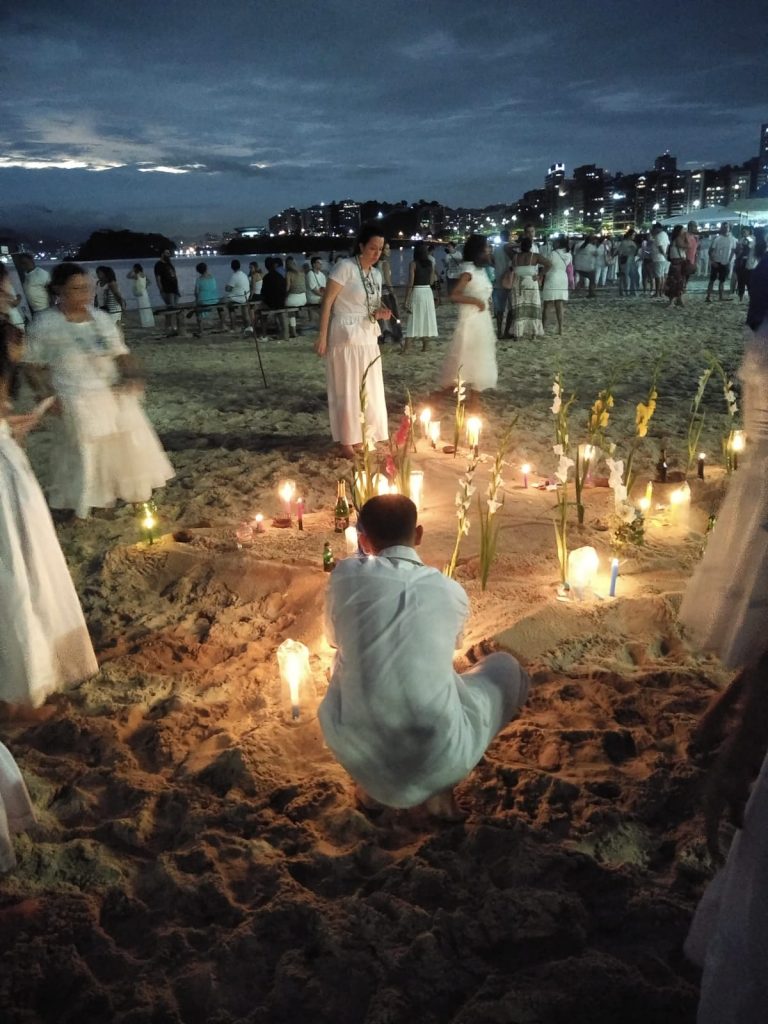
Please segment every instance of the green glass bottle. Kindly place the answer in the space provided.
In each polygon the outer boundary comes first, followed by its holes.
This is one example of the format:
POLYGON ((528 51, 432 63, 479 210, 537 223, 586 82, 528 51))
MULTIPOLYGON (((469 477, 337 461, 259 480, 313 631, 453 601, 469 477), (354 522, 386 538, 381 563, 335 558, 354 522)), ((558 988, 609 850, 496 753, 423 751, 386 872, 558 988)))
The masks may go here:
POLYGON ((331 572, 335 567, 335 561, 330 542, 326 541, 324 544, 323 553, 323 572, 331 572))
POLYGON ((337 497, 334 512, 334 528, 336 533, 343 533, 349 525, 350 511, 346 495, 346 482, 342 479, 337 482, 337 497))

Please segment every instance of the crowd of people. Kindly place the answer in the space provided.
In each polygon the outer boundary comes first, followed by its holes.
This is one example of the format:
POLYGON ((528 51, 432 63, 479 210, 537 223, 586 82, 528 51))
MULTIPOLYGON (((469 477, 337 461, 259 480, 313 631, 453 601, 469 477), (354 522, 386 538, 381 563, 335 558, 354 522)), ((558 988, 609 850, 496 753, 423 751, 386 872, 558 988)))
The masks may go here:
MULTIPOLYGON (((19 323, 18 298, 0 270, 0 700, 37 707, 54 692, 98 672, 83 614, 58 541, 51 509, 85 518, 92 508, 147 501, 174 473, 142 408, 143 381, 118 328, 125 303, 110 267, 98 267, 96 284, 78 264, 62 263, 49 275, 28 259, 24 288, 33 316, 30 324, 19 323), (47 415, 55 415, 48 494, 45 498, 20 445, 47 415), (19 365, 39 403, 24 415, 12 409, 19 365)), ((740 674, 707 713, 695 739, 700 749, 719 749, 706 802, 707 837, 714 857, 719 855, 719 823, 729 813, 738 830, 722 871, 706 894, 689 935, 688 954, 704 967, 700 1022, 759 1021, 768 992, 763 968, 768 939, 768 757, 768 693, 764 678, 768 657, 764 626, 768 575, 768 534, 765 528, 768 446, 768 257, 764 230, 732 238, 725 224, 707 247, 709 282, 707 301, 735 275, 735 292, 749 296, 747 345, 740 374, 751 458, 734 478, 719 514, 718 526, 688 587, 679 615, 695 641, 740 674)), ((440 818, 459 816, 451 788, 474 767, 493 738, 525 702, 531 680, 509 654, 491 654, 463 677, 453 672, 452 659, 468 612, 461 586, 423 565, 416 551, 422 535, 416 508, 408 498, 390 495, 370 499, 359 515, 360 558, 347 559, 330 582, 326 634, 338 653, 319 717, 328 746, 358 785, 358 800, 367 810, 423 804, 440 818)), ((305 303, 320 307, 316 353, 325 360, 331 433, 347 458, 361 445, 375 445, 389 436, 380 350, 381 330, 394 316, 386 301, 386 241, 375 224, 362 228, 351 256, 335 262, 327 277, 314 258, 306 272, 289 259, 284 276, 275 257, 244 273, 235 259, 225 294, 234 306, 245 306, 253 294, 291 310, 305 303)), ((504 237, 494 250, 482 234, 468 237, 461 254, 446 246, 446 294, 459 313, 442 369, 441 383, 451 388, 459 374, 478 391, 496 386, 496 336, 538 336, 545 311, 553 310, 562 329, 562 305, 579 282, 591 297, 605 280, 598 239, 540 245, 528 229, 513 243, 504 237)), ((652 294, 681 300, 703 245, 690 224, 667 233, 657 225, 639 246, 631 230, 617 245, 615 254, 623 289, 639 282, 626 264, 644 262, 643 247, 650 239, 652 294)), ((417 246, 408 272, 406 341, 434 338, 436 265, 426 246, 417 246)), ((31 803, 11 754, 0 743, 0 870, 13 864, 10 829, 31 820, 31 803)), ((199 316, 219 299, 206 263, 199 263, 195 293, 199 316)), ((168 301, 179 292, 171 260, 162 257, 154 271, 168 301)), ((146 275, 138 263, 129 274, 138 299, 146 294, 146 275)))

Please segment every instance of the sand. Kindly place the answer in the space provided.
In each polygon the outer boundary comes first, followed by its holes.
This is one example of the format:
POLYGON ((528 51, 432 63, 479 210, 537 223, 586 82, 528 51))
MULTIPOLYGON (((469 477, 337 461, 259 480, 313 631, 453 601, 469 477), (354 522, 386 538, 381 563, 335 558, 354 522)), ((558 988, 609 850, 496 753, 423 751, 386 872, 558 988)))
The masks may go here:
MULTIPOLYGON (((501 346, 499 390, 470 399, 485 422, 480 448, 488 456, 513 413, 520 413, 509 462, 498 557, 485 593, 479 584, 477 522, 464 542, 456 576, 469 593, 473 613, 458 667, 470 665, 484 640, 497 641, 525 661, 536 683, 530 701, 458 791, 467 822, 441 825, 414 811, 369 816, 355 807, 351 782, 325 750, 314 711, 325 689, 331 654, 323 636, 323 541, 343 558, 343 539, 333 532, 335 481, 348 465, 336 459, 329 439, 323 369, 311 350, 312 336, 261 345, 270 387, 261 386, 253 342, 230 333, 168 339, 129 326, 126 337, 148 373, 147 407, 179 475, 158 497, 159 539, 147 547, 132 509, 58 528, 99 654, 100 675, 34 713, 3 713, 0 733, 25 773, 41 821, 33 834, 17 838, 18 869, 0 881, 0 1004, 3 1022, 54 1022, 324 1024, 543 1024, 693 1022, 698 979, 680 949, 696 901, 710 874, 697 803, 703 775, 685 753, 692 725, 727 676, 716 660, 689 651, 675 619, 679 598, 704 542, 703 529, 725 486, 718 456, 725 409, 721 391, 712 384, 700 447, 709 453, 706 481, 692 480, 691 532, 669 525, 665 511, 652 516, 645 547, 623 551, 617 600, 606 600, 611 492, 597 485, 586 492, 586 524, 571 529, 571 545, 593 543, 603 557, 597 599, 559 603, 550 491, 523 488, 518 465, 532 462, 531 484, 554 471, 550 387, 557 368, 578 397, 570 431, 575 442, 596 391, 613 380, 617 401, 609 434, 623 452, 633 429, 634 404, 647 394, 652 363, 663 348, 658 408, 639 458, 638 488, 642 490, 664 444, 671 467, 684 468, 688 407, 709 349, 731 370, 738 365, 744 308, 734 303, 706 307, 697 295, 685 311, 607 294, 569 303, 565 335, 501 346), (233 532, 239 521, 278 512, 277 485, 293 477, 306 500, 305 531, 271 529, 238 551, 233 532), (292 724, 278 680, 275 650, 289 636, 308 644, 313 684, 302 694, 302 718, 292 724)), ((382 349, 393 431, 409 388, 418 410, 427 398, 448 432, 453 398, 432 393, 455 312, 442 306, 441 340, 426 353, 382 349)), ((465 462, 419 444, 413 462, 425 471, 424 559, 440 568, 449 559, 455 532, 453 496, 465 462)), ((50 426, 29 441, 30 456, 44 484, 50 426)))

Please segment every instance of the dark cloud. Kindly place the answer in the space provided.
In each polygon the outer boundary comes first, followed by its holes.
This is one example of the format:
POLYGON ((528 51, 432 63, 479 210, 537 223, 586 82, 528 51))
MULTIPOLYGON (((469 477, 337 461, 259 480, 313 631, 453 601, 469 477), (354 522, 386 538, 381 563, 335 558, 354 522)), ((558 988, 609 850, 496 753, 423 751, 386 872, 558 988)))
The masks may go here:
POLYGON ((262 222, 276 209, 347 196, 387 199, 433 197, 458 206, 510 200, 540 183, 549 162, 596 162, 613 169, 642 169, 667 147, 686 165, 746 159, 756 151, 759 124, 768 118, 761 33, 763 2, 738 0, 726 9, 651 2, 639 9, 635 0, 598 0, 578 6, 550 0, 531 5, 490 0, 480 6, 447 0, 418 5, 409 0, 273 4, 265 0, 234 0, 216 7, 207 0, 137 0, 122 7, 82 0, 68 4, 39 0, 33 5, 1 8, 4 89, 0 97, 0 191, 5 219, 32 216, 88 226, 119 215, 127 226, 155 226, 168 232, 218 230, 246 221, 262 222))

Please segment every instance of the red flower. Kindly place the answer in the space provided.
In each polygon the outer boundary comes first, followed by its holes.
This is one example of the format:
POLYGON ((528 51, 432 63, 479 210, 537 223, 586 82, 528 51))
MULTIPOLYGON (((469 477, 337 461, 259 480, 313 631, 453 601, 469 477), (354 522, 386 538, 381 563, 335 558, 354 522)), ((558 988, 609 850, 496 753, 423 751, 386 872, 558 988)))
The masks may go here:
POLYGON ((388 478, 394 479, 397 471, 395 462, 392 455, 388 454, 386 458, 385 465, 385 473, 388 478))
POLYGON ((402 447, 407 443, 411 427, 410 421, 408 417, 404 416, 399 427, 394 439, 394 442, 397 447, 402 447))

